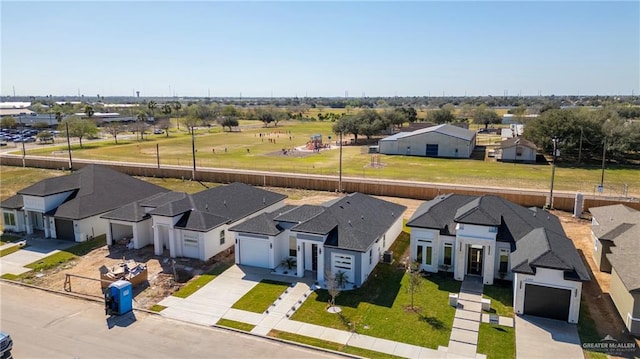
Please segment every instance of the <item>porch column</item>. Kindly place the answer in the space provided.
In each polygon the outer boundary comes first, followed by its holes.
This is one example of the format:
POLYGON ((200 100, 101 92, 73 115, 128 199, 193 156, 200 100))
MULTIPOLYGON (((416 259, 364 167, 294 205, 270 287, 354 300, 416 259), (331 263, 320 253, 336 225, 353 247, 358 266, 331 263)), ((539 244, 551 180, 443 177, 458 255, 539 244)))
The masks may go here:
POLYGON ((172 228, 169 228, 169 245, 170 257, 176 257, 177 255, 176 250, 175 235, 174 231, 176 231, 172 228))
POLYGON ((49 238, 50 236, 50 222, 49 217, 43 215, 43 219, 44 231, 45 238, 49 238))
POLYGON ((159 226, 154 224, 153 229, 153 236, 154 250, 154 254, 159 256, 162 255, 162 243, 159 232, 159 226))
POLYGON ((323 282, 324 280, 324 274, 325 270, 324 263, 324 254, 325 256, 324 250, 325 250, 322 245, 318 245, 317 266, 317 278, 316 278, 318 282, 323 282))
POLYGON ((467 259, 467 245, 465 242, 458 240, 456 244, 455 253, 454 280, 455 279, 460 281, 464 280, 465 274, 465 270, 467 259))
POLYGON ((494 275, 496 251, 495 247, 491 245, 485 245, 483 248, 483 283, 486 285, 492 285, 494 281, 494 275))
POLYGON ((25 216, 26 230, 27 234, 33 234, 33 227, 31 215, 31 211, 29 211, 25 210, 25 216))
POLYGON ((108 246, 112 246, 113 245, 112 230, 112 226, 110 221, 108 221, 107 224, 106 238, 106 242, 108 246))
POLYGON ((132 226, 132 237, 131 242, 132 240, 134 247, 132 248, 136 249, 139 249, 138 241, 137 228, 138 223, 133 223, 132 226))
POLYGON ((297 277, 304 277, 304 270, 305 272, 304 265, 304 242, 300 240, 297 240, 297 254, 296 258, 297 270, 297 277))

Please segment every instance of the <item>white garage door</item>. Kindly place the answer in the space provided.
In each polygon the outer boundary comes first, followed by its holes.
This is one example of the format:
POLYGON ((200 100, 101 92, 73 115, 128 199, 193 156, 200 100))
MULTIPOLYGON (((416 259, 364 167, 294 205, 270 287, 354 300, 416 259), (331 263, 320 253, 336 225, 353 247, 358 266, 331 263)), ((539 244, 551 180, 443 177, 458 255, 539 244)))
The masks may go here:
POLYGON ((199 241, 197 236, 187 235, 185 234, 183 238, 183 256, 189 258, 193 258, 198 259, 200 258, 199 253, 199 241))
POLYGON ((241 238, 239 241, 240 252, 239 254, 240 264, 264 268, 270 268, 269 263, 269 243, 264 240, 241 238))
POLYGON ((355 265, 355 261, 354 256, 337 253, 332 253, 332 257, 331 270, 334 275, 339 271, 344 272, 347 276, 347 282, 355 282, 355 273, 354 269, 355 265))

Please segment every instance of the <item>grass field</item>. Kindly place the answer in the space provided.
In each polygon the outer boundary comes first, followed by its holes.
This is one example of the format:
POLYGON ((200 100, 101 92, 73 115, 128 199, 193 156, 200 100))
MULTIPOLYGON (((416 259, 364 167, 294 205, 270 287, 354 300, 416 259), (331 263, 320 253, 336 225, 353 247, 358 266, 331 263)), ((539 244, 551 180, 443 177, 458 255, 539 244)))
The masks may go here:
POLYGON ((237 302, 233 304, 232 308, 249 311, 257 313, 264 313, 290 285, 291 283, 268 280, 265 279, 260 282, 241 298, 237 302))
MULTIPOLYGON (((332 121, 284 121, 276 128, 272 125, 265 129, 258 121, 243 121, 244 127, 242 132, 222 132, 219 127, 197 130, 195 138, 197 167, 216 167, 263 170, 325 175, 339 175, 339 151, 335 149, 302 156, 297 153, 282 156, 282 150, 304 145, 312 134, 322 134, 325 142, 335 143, 336 135, 331 132, 332 121)), ((343 172, 344 176, 411 180, 485 186, 548 189, 550 184, 551 170, 549 165, 514 164, 473 160, 379 155, 380 167, 371 167, 371 156, 367 152, 367 145, 343 147, 343 172)), ((73 153, 74 158, 105 160, 133 161, 147 163, 157 163, 156 145, 158 145, 161 164, 191 166, 191 136, 184 132, 173 132, 169 138, 162 135, 149 135, 144 141, 120 140, 118 146, 112 141, 86 143, 83 149, 74 144, 73 153)), ((559 164, 555 176, 555 190, 580 191, 586 194, 594 193, 601 176, 601 167, 596 164, 577 168, 559 164)), ((605 172, 605 186, 609 195, 621 195, 625 184, 629 186, 629 194, 640 194, 640 167, 607 165, 605 172)), ((58 147, 41 147, 29 150, 29 154, 66 158, 65 146, 58 147)))

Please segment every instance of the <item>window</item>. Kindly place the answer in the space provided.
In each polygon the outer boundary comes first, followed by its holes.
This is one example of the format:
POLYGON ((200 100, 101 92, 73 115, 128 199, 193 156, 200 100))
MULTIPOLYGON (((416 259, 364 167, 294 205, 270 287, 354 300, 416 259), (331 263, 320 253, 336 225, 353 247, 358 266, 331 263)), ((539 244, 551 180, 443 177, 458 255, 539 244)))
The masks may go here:
POLYGON ((198 239, 190 238, 185 237, 184 240, 184 246, 189 247, 198 247, 198 239))
POLYGON ((452 264, 452 259, 453 245, 449 243, 445 243, 444 246, 444 256, 443 265, 451 266, 452 264))
POLYGON ((15 218, 14 213, 10 213, 6 212, 4 214, 4 225, 7 226, 15 226, 15 218))
POLYGON ((509 271, 508 270, 509 250, 505 249, 501 249, 500 252, 500 257, 499 272, 502 273, 506 273, 509 271))
POLYGON ((386 235, 387 234, 383 235, 383 248, 386 248, 386 235))
POLYGON ((289 256, 294 257, 298 256, 297 255, 297 243, 296 236, 290 236, 289 241, 289 256))
POLYGON ((431 246, 427 246, 426 249, 426 260, 425 264, 427 265, 431 265, 432 263, 432 251, 433 247, 431 246))
POLYGON ((371 266, 372 262, 372 250, 371 248, 369 255, 369 263, 371 266))
POLYGON ((222 230, 220 233, 220 245, 223 245, 225 242, 225 230, 222 230))
POLYGON ((492 233, 497 233, 497 227, 490 227, 489 232, 492 233))
POLYGON ((423 247, 422 245, 418 245, 417 248, 417 254, 416 261, 421 264, 423 263, 423 247))
POLYGON ((521 146, 517 146, 516 149, 516 156, 522 156, 523 154, 523 148, 521 146))

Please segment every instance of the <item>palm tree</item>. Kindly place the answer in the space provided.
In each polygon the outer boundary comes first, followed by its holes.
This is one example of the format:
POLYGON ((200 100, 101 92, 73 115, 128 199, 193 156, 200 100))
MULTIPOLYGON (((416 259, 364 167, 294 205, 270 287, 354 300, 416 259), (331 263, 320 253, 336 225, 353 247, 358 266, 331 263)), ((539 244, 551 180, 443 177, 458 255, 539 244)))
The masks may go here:
POLYGON ((58 111, 56 112, 55 113, 55 118, 59 124, 61 122, 63 117, 62 112, 58 111))
MULTIPOLYGON (((161 108, 161 112, 166 115, 170 118, 170 115, 172 111, 172 107, 168 104, 164 104, 161 108)), ((170 125, 170 123, 167 123, 166 135, 168 138, 169 133, 168 128, 170 125)))
POLYGON ((181 103, 179 101, 175 101, 173 104, 173 108, 176 112, 177 119, 176 120, 177 128, 179 131, 179 112, 182 107, 181 103))
POLYGON ((140 133, 140 139, 143 140, 144 140, 143 136, 144 132, 144 129, 147 118, 147 114, 143 111, 140 111, 136 116, 139 123, 138 129, 140 133))
POLYGON ((148 102, 147 106, 152 113, 152 117, 156 118, 155 117, 155 110, 157 106, 157 104, 154 100, 148 102))
POLYGON ((95 112, 93 107, 91 105, 87 105, 84 111, 88 118, 92 118, 95 112))

